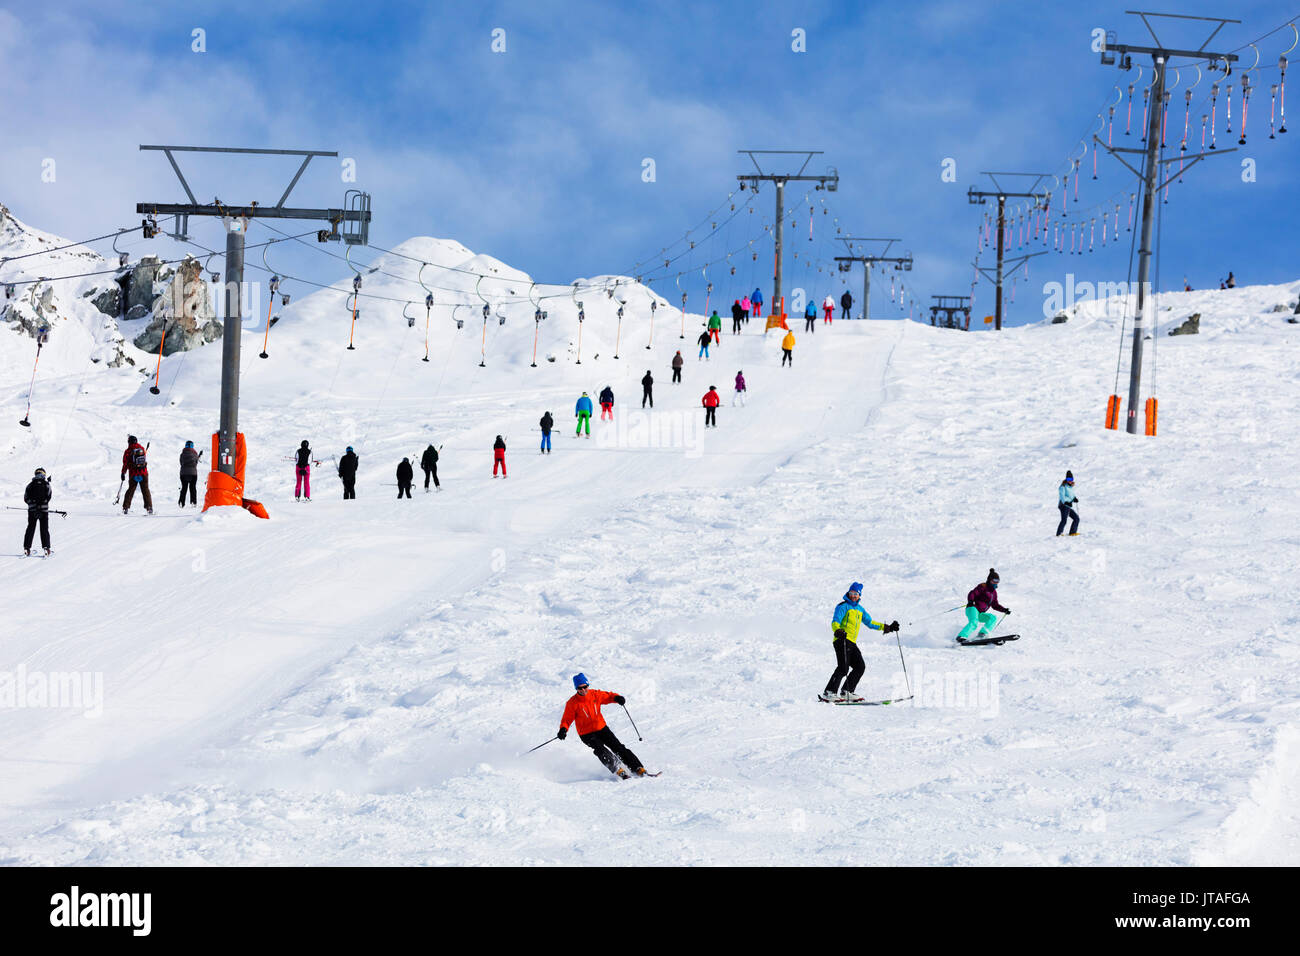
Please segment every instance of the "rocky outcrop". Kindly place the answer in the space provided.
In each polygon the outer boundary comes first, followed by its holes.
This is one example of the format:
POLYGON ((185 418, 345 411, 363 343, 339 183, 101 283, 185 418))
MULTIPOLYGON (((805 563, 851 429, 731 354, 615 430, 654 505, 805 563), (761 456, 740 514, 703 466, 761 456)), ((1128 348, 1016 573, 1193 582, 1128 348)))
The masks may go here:
POLYGON ((1052 324, 1064 324, 1068 322, 1070 316, 1065 312, 1060 312, 1052 318, 1052 324))
MULTIPOLYGON (((200 263, 191 257, 179 265, 175 272, 156 270, 142 273, 139 279, 132 278, 133 291, 137 281, 162 286, 163 292, 150 302, 151 321, 132 341, 136 347, 153 353, 161 349, 164 356, 193 349, 216 340, 222 333, 224 325, 217 319, 200 263)), ((137 306, 133 304, 126 315, 129 320, 137 306)))
POLYGON ((1190 316, 1179 326, 1171 330, 1168 334, 1171 335, 1199 334, 1200 313, 1195 313, 1190 316))

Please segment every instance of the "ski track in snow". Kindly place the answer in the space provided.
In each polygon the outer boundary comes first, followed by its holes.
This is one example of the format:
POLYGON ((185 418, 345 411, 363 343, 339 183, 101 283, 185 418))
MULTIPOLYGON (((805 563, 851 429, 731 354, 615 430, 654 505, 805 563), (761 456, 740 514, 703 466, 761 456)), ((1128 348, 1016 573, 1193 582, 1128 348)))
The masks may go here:
MULTIPOLYGON (((32 434, 8 442, 5 500, 22 495, 13 474, 59 446, 55 500, 77 516, 54 524, 56 557, 16 565, 0 605, 7 632, 0 669, 103 671, 104 716, 32 708, 5 712, 0 861, 19 864, 584 864, 618 859, 653 864, 1086 864, 1295 863, 1300 656, 1289 636, 1300 616, 1286 598, 1298 555, 1290 479, 1299 370, 1293 328, 1264 312, 1300 286, 1161 296, 1158 440, 1101 430, 1119 330, 1095 305, 1074 323, 968 335, 904 323, 840 323, 797 338, 794 369, 779 369, 779 344, 750 326, 701 364, 689 348, 683 386, 669 385, 668 360, 681 343, 670 320, 653 352, 658 414, 702 417, 698 396, 715 383, 725 402, 698 450, 621 447, 597 418, 591 439, 573 438, 571 408, 580 390, 615 385, 619 423, 638 405, 641 344, 614 368, 589 318, 583 360, 530 370, 531 321, 504 368, 422 367, 415 385, 395 359, 422 354, 409 340, 371 360, 369 379, 343 371, 335 353, 275 386, 246 361, 242 427, 250 436, 249 494, 267 503, 270 523, 240 513, 116 518, 102 489, 117 473, 117 432, 151 435, 156 508, 174 514, 173 460, 184 438, 208 435, 215 413, 205 405, 147 406, 123 376, 96 382, 96 399, 60 390, 32 434), (814 700, 833 667, 829 613, 854 578, 876 619, 898 619, 915 701, 885 708, 833 708, 814 700), (627 697, 642 743, 619 707, 605 708, 610 725, 661 779, 618 783, 574 736, 521 755, 554 732, 576 671, 627 697), (956 649, 956 605, 993 564, 1019 641, 999 647, 956 649), (430 440, 443 444, 440 493, 396 502, 393 469, 430 440), (1067 466, 1079 478, 1083 536, 1055 539, 1055 488, 1067 466), (310 505, 292 502, 289 454, 307 436, 322 459, 310 505), (342 502, 330 459, 350 440, 363 454, 356 502, 342 502), (553 456, 537 455, 535 422, 546 406, 556 415, 553 456), (1163 326, 1202 310, 1201 336, 1164 339, 1163 326), (504 432, 511 478, 492 481, 490 446, 504 432), (731 408, 731 378, 743 366, 751 389, 747 408, 731 408)), ((863 637, 866 697, 905 694, 894 638, 863 637)), ((186 395, 214 387, 214 356, 197 353, 175 374, 186 395)), ((272 331, 272 351, 307 347, 318 334, 287 321, 272 331)), ((21 534, 21 515, 10 511, 5 534, 21 534)), ((4 413, 22 414, 9 388, 4 413)), ((646 330, 626 321, 625 342, 646 330)))

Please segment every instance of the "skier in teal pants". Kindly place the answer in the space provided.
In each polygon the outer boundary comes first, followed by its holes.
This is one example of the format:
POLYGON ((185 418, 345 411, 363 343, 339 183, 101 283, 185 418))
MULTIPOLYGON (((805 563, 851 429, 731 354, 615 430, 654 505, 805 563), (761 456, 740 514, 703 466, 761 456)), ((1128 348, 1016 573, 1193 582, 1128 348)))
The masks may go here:
POLYGON ((965 611, 968 622, 958 635, 958 639, 967 639, 978 628, 977 640, 986 637, 997 621, 996 615, 990 613, 990 609, 1009 614, 1011 609, 999 604, 996 589, 1001 580, 995 570, 990 568, 987 580, 969 592, 965 611))

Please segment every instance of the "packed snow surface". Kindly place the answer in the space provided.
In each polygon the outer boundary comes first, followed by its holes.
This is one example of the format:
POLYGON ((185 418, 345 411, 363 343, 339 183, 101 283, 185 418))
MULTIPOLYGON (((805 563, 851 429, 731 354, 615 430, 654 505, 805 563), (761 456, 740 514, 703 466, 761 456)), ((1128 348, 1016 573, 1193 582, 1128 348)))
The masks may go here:
POLYGON ((1121 342, 1120 301, 1087 302, 1066 323, 969 334, 899 321, 795 324, 794 367, 781 368, 779 336, 753 322, 697 360, 703 316, 683 314, 642 287, 612 277, 534 288, 524 274, 448 240, 414 239, 372 262, 362 301, 351 352, 346 270, 332 289, 297 295, 263 345, 265 300, 244 329, 240 424, 249 444, 248 491, 272 516, 176 508, 177 458, 185 439, 206 450, 217 421, 219 345, 165 358, 157 397, 140 371, 89 363, 92 314, 55 329, 37 372, 29 428, 22 428, 35 342, 0 328, 0 493, 13 506, 37 465, 54 475, 53 558, 19 558, 24 514, 1 511, 2 561, 0 860, 13 864, 1246 864, 1299 862, 1300 659, 1294 591, 1300 542, 1294 486, 1300 327, 1286 323, 1300 284, 1161 295, 1153 339, 1160 436, 1151 439, 1101 427, 1121 342), (864 634, 865 697, 915 699, 886 707, 834 707, 815 700, 834 666, 829 616, 854 579, 873 618, 903 623, 900 637, 864 634), (611 728, 662 778, 618 782, 575 736, 523 754, 554 735, 576 671, 628 701, 604 709, 611 728), (966 593, 996 566, 1016 643, 967 650, 953 645, 966 593), (155 516, 113 507, 126 433, 148 442, 155 516), (1077 476, 1082 535, 1055 538, 1057 487, 1067 467, 1077 476), (574 437, 574 402, 611 385, 616 417, 574 437), (295 503, 290 455, 307 438, 316 454, 311 503, 295 503), (361 458, 356 501, 343 501, 333 460, 352 444, 361 458), (440 491, 425 493, 417 457, 430 442, 441 447, 440 491), (491 301, 515 294, 484 323, 473 273, 494 268, 491 301), (418 463, 414 500, 397 500, 394 471, 404 455, 418 463), (704 431, 701 397, 711 384, 724 396, 716 430, 704 431), (554 454, 539 455, 538 418, 555 414, 554 454), (508 479, 490 477, 495 436, 506 437, 508 479), (427 338, 419 266, 437 290, 427 338), (1198 336, 1166 336, 1193 311, 1202 315, 1198 336), (654 410, 640 410, 640 379, 654 374, 654 410), (745 407, 731 404, 738 370, 749 384, 745 407), (686 358, 682 384, 669 383, 676 349, 686 358))

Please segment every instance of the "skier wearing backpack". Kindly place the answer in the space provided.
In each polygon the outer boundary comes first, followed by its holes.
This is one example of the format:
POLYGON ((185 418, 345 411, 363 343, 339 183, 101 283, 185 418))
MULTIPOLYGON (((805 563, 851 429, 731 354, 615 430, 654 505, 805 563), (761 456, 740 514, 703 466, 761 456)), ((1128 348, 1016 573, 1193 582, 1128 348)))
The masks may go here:
POLYGON ((681 383, 681 375, 684 359, 679 349, 672 360, 671 366, 673 372, 672 383, 681 383))
POLYGON ((27 506, 28 519, 24 537, 24 549, 26 557, 31 555, 31 548, 37 526, 39 525, 41 544, 47 557, 52 553, 49 525, 49 507, 52 497, 52 492, 45 469, 37 468, 24 493, 24 501, 27 506))
POLYGON ((122 480, 131 477, 123 503, 123 514, 128 513, 137 485, 140 489, 146 513, 153 514, 152 499, 148 483, 146 448, 140 445, 135 435, 129 435, 127 447, 123 455, 122 470, 122 480))
POLYGON ((965 613, 968 622, 958 635, 958 640, 965 640, 979 628, 976 639, 984 639, 997 621, 995 615, 990 613, 990 609, 1009 615, 1010 609, 998 603, 997 587, 1001 579, 994 569, 990 568, 986 581, 978 585, 968 593, 965 613))
POLYGON ((295 500, 302 498, 310 502, 310 474, 313 457, 307 440, 303 440, 295 455, 295 500))
POLYGON ((621 695, 591 688, 585 674, 579 673, 573 677, 575 693, 566 703, 557 737, 562 741, 566 738, 569 726, 573 723, 581 741, 594 751, 595 755, 610 772, 624 779, 630 776, 629 771, 620 765, 620 760, 637 775, 645 776, 647 771, 637 756, 621 742, 607 725, 601 713, 601 707, 605 704, 625 705, 625 698, 621 695))
POLYGON ((198 473, 198 464, 202 454, 196 450, 193 441, 187 441, 179 457, 180 467, 180 497, 178 503, 179 507, 184 508, 187 488, 190 496, 191 505, 197 506, 197 496, 196 489, 198 473))
POLYGON ((412 497, 411 492, 414 476, 413 468, 408 457, 404 457, 397 467, 396 472, 396 477, 398 489, 398 500, 404 496, 408 499, 412 497))
POLYGON ((1075 506, 1079 500, 1074 491, 1074 477, 1071 471, 1067 470, 1066 475, 1058 490, 1058 509, 1060 513, 1060 520, 1055 536, 1062 536, 1067 520, 1072 519, 1069 536, 1077 536, 1080 518, 1075 506))
POLYGON ((609 420, 613 421, 613 415, 614 395, 611 387, 608 384, 601 392, 599 396, 599 400, 601 407, 601 421, 605 420, 607 416, 609 420))
POLYGON ((593 409, 592 401, 585 390, 575 405, 575 416, 577 420, 577 427, 575 433, 575 437, 582 434, 585 426, 586 437, 590 438, 590 421, 593 409))
POLYGON ((882 621, 874 621, 859 602, 863 586, 860 582, 853 582, 835 609, 832 619, 833 641, 837 662, 837 666, 819 699, 825 702, 843 701, 850 703, 859 703, 865 699, 856 694, 856 686, 866 669, 857 641, 862 628, 889 633, 898 631, 900 624, 896 621, 886 624, 882 621))
POLYGON ((348 446, 345 453, 340 459, 338 465, 338 474, 343 484, 345 500, 356 498, 355 489, 356 474, 358 466, 358 458, 352 446, 348 446))
POLYGON ((441 489, 437 473, 437 464, 439 457, 438 451, 431 442, 424 451, 420 462, 424 475, 424 490, 428 491, 431 478, 436 489, 441 489))
POLYGON ((805 332, 815 332, 815 323, 817 311, 816 304, 810 300, 807 304, 804 312, 805 322, 805 332))
POLYGON ((499 465, 501 472, 501 478, 507 478, 505 457, 506 445, 501 435, 497 435, 493 446, 494 455, 493 478, 497 477, 497 470, 499 465))

